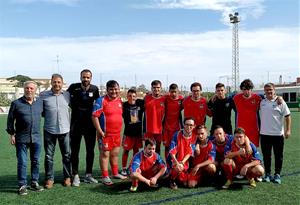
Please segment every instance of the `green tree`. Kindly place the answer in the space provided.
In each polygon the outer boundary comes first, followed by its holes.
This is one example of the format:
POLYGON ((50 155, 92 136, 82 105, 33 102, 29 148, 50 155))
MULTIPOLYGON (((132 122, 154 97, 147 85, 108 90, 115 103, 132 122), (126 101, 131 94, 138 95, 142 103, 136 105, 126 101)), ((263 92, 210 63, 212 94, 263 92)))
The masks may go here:
POLYGON ((32 81, 32 79, 30 77, 22 75, 18 75, 11 77, 6 79, 6 80, 13 81, 17 81, 15 85, 13 86, 16 87, 23 87, 24 82, 28 81, 32 81))
POLYGON ((0 106, 9 106, 11 102, 11 100, 9 100, 5 94, 1 93, 0 94, 0 106))

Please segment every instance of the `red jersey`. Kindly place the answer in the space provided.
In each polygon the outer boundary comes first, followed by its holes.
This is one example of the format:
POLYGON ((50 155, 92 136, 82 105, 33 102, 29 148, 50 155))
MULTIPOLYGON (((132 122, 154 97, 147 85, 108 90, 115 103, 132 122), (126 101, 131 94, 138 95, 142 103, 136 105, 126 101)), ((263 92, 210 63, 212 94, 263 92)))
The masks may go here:
POLYGON ((99 119, 99 120, 101 128, 105 134, 105 136, 113 136, 120 135, 120 134, 122 127, 123 122, 122 121, 122 103, 120 98, 114 99, 110 99, 107 95, 105 96, 99 97, 95 102, 93 109, 93 111, 92 116, 100 118, 99 119))
POLYGON ((215 145, 216 149, 216 156, 215 161, 219 162, 219 163, 223 162, 225 158, 224 155, 224 151, 225 147, 227 144, 232 142, 233 140, 233 136, 231 135, 227 135, 227 133, 225 136, 225 140, 223 144, 218 144, 214 136, 210 137, 209 140, 215 145))
POLYGON ((162 168, 166 167, 165 163, 162 159, 159 154, 155 153, 154 152, 152 156, 147 156, 145 155, 143 150, 134 155, 134 156, 132 160, 131 165, 130 167, 132 172, 135 172, 140 170, 142 172, 147 172, 152 170, 153 166, 157 165, 161 168, 162 168))
POLYGON ((157 134, 161 134, 163 129, 163 121, 165 113, 165 97, 163 96, 161 96, 157 98, 153 97, 151 94, 147 94, 149 95, 146 95, 144 100, 145 102, 145 110, 146 128, 146 132, 148 133, 157 134))
MULTIPOLYGON (((180 161, 182 161, 186 155, 193 155, 194 143, 195 145, 196 137, 193 131, 192 135, 193 136, 191 136, 187 138, 183 136, 183 130, 181 130, 174 134, 174 136, 170 146, 170 149, 169 154, 171 154, 175 155, 177 160, 180 161)), ((188 163, 187 161, 186 163, 188 163)))
POLYGON ((210 112, 207 105, 207 101, 206 98, 202 97, 201 97, 199 101, 194 101, 191 96, 189 96, 185 98, 183 102, 184 112, 184 118, 192 117, 195 121, 195 125, 205 125, 206 115, 209 115, 210 112))
POLYGON ((199 146, 200 148, 200 154, 198 155, 194 154, 196 155, 192 158, 192 167, 194 167, 199 164, 207 160, 209 160, 214 161, 216 156, 216 148, 214 144, 210 141, 208 141, 206 145, 207 146, 199 146))
POLYGON ((251 142, 252 142, 257 146, 259 146, 259 127, 258 114, 259 106, 261 101, 261 97, 253 92, 250 98, 245 98, 242 93, 239 94, 235 95, 233 98, 235 104, 236 110, 236 127, 241 127, 245 130, 246 134, 251 142))
POLYGON ((183 108, 182 106, 183 96, 179 95, 180 96, 176 99, 172 99, 168 94, 165 98, 165 113, 164 126, 164 130, 173 131, 177 131, 181 129, 180 120, 182 120, 181 115, 181 111, 183 108))

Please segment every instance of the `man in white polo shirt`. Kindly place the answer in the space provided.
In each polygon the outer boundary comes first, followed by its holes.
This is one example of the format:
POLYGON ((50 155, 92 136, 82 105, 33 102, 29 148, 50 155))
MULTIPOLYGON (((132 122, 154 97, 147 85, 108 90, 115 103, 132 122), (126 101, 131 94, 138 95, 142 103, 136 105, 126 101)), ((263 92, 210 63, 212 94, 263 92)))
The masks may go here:
POLYGON ((261 137, 261 149, 262 151, 265 170, 265 176, 263 180, 267 182, 273 181, 274 183, 281 184, 280 172, 281 172, 283 160, 283 156, 284 138, 288 138, 291 134, 291 121, 290 110, 286 104, 282 99, 282 104, 278 105, 277 101, 278 97, 275 93, 275 87, 273 83, 267 83, 264 87, 265 96, 266 98, 261 101, 259 115, 260 113, 261 123, 260 135, 261 137), (275 171, 273 179, 271 173, 271 157, 272 147, 273 147, 275 159, 275 171))

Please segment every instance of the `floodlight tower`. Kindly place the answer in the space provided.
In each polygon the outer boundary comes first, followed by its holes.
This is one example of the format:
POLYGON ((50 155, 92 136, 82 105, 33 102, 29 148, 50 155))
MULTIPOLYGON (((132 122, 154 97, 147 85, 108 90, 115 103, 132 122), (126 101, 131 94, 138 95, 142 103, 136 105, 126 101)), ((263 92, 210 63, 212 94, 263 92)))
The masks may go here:
POLYGON ((233 91, 237 91, 238 90, 239 78, 239 47, 238 28, 238 23, 240 22, 240 18, 238 12, 233 13, 235 14, 229 14, 230 22, 231 23, 233 24, 232 31, 232 85, 233 91))

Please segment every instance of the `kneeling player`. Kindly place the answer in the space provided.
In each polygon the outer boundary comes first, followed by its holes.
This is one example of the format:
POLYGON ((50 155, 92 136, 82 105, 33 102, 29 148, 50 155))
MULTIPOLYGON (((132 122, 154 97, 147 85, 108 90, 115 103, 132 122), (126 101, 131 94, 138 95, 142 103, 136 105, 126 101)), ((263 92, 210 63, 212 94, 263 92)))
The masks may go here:
POLYGON ((228 189, 233 182, 233 176, 239 173, 241 176, 246 176, 249 181, 251 187, 256 187, 255 177, 261 177, 264 173, 264 169, 261 165, 261 161, 259 152, 258 152, 256 147, 251 141, 250 144, 252 150, 252 154, 248 154, 245 148, 246 145, 245 140, 246 136, 245 135, 245 130, 242 128, 236 128, 234 132, 234 140, 226 145, 225 150, 224 170, 227 178, 227 182, 223 186, 224 189, 228 189))
POLYGON ((166 167, 165 163, 160 156, 160 155, 155 152, 156 145, 155 141, 154 141, 150 139, 146 139, 145 141, 144 150, 143 150, 139 152, 133 157, 130 169, 131 169, 131 173, 132 185, 130 189, 130 191, 135 192, 137 189, 139 180, 140 181, 145 183, 149 186, 153 186, 154 188, 157 184, 157 180, 166 172, 166 167))
POLYGON ((188 187, 192 188, 194 187, 199 183, 200 183, 204 176, 207 176, 212 177, 215 175, 216 169, 214 162, 216 154, 216 149, 214 144, 210 141, 208 141, 207 136, 207 130, 205 126, 197 126, 196 129, 197 140, 196 142, 194 156, 191 161, 192 161, 192 164, 191 169, 188 176, 188 187))

